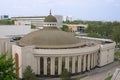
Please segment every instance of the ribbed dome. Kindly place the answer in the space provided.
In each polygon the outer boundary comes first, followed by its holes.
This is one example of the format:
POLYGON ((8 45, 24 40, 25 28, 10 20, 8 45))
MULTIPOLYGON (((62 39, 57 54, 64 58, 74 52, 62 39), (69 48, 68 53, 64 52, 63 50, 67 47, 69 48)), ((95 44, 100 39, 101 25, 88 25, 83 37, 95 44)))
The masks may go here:
POLYGON ((51 14, 49 15, 45 18, 44 22, 57 22, 57 19, 53 16, 51 14))
POLYGON ((24 46, 32 46, 32 45, 38 48, 60 48, 58 49, 63 48, 71 48, 80 46, 80 40, 79 40, 72 35, 66 32, 56 29, 51 30, 49 29, 44 30, 43 28, 43 30, 39 30, 32 32, 25 36, 19 41, 19 45, 24 46))

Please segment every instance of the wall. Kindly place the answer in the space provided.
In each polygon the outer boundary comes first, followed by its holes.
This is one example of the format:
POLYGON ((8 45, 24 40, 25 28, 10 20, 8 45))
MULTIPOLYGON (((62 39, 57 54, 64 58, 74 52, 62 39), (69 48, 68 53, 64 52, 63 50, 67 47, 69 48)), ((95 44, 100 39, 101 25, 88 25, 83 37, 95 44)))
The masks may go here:
POLYGON ((24 35, 29 33, 30 31, 31 33, 31 26, 25 26, 21 25, 23 26, 11 25, 0 25, 0 36, 4 36, 17 35, 24 35))
POLYGON ((113 43, 108 43, 110 44, 105 44, 100 46, 100 52, 99 57, 100 55, 99 60, 99 65, 100 67, 113 62, 114 60, 114 55, 115 45, 117 44, 113 43))
POLYGON ((33 47, 31 46, 26 47, 22 47, 15 45, 13 45, 12 48, 12 54, 14 58, 16 53, 19 55, 19 69, 20 67, 19 72, 19 77, 22 78, 22 74, 28 65, 32 67, 31 68, 34 70, 32 71, 36 73, 37 71, 36 72, 37 68, 37 61, 36 63, 35 58, 33 52, 34 54, 33 49, 33 47))

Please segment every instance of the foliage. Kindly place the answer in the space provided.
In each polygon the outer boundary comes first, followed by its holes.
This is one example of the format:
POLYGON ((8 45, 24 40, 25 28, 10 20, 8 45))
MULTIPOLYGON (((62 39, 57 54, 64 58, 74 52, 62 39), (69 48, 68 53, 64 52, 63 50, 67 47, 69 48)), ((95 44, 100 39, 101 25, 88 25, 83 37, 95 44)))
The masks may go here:
POLYGON ((90 37, 101 38, 101 35, 96 33, 88 33, 88 35, 86 36, 90 37))
POLYGON ((117 21, 113 22, 109 22, 95 21, 87 21, 78 20, 70 22, 65 22, 63 23, 70 24, 88 24, 88 28, 83 31, 89 34, 88 36, 99 37, 104 38, 108 38, 114 40, 117 44, 120 43, 120 22, 115 22, 117 21))
POLYGON ((37 79, 30 66, 27 66, 24 72, 23 73, 23 80, 37 80, 37 79))
POLYGON ((116 43, 119 43, 120 41, 120 26, 115 26, 113 30, 112 38, 115 42, 116 40, 116 43))
POLYGON ((105 79, 106 80, 111 80, 112 76, 110 76, 105 79))
POLYGON ((63 25, 61 28, 61 30, 65 31, 69 31, 69 30, 67 25, 63 25))
POLYGON ((0 25, 13 25, 14 24, 14 20, 0 20, 0 25))
POLYGON ((31 28, 34 29, 37 27, 35 25, 31 25, 31 28))
POLYGON ((18 80, 18 78, 16 74, 13 72, 17 69, 13 66, 15 65, 14 62, 13 58, 11 57, 7 59, 6 57, 7 53, 2 53, 0 56, 0 80, 16 80, 17 79, 18 80))
POLYGON ((120 52, 115 52, 115 56, 119 56, 120 58, 120 52))
POLYGON ((64 69, 61 74, 60 77, 62 80, 71 80, 71 73, 67 71, 69 70, 65 69, 64 69))

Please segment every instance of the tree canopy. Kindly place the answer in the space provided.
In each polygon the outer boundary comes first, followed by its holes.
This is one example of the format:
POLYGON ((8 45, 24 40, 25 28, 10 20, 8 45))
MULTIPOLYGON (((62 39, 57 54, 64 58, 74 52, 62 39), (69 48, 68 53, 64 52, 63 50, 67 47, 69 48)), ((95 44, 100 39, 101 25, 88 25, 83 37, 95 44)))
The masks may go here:
POLYGON ((8 20, 10 19, 6 20, 0 20, 0 25, 13 25, 14 24, 14 20, 8 20))
POLYGON ((11 57, 7 59, 6 57, 7 53, 2 53, 0 56, 0 80, 18 80, 18 78, 16 74, 13 72, 17 69, 13 66, 15 65, 14 61, 15 60, 11 57))

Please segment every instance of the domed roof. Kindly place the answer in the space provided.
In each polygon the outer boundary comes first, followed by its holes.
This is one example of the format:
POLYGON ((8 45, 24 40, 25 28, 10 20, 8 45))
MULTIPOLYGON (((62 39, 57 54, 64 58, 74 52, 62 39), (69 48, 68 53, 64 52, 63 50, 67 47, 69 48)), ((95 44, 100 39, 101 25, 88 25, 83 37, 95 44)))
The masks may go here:
POLYGON ((52 17, 51 11, 50 9, 50 14, 45 18, 44 22, 57 22, 57 20, 53 15, 52 17))
POLYGON ((53 49, 57 48, 61 49, 62 48, 71 48, 80 46, 81 42, 80 44, 80 40, 73 36, 73 35, 63 31, 56 29, 47 29, 45 30, 44 28, 43 30, 39 30, 32 32, 25 36, 19 41, 19 45, 24 46, 34 46, 38 48, 55 48, 53 49))
POLYGON ((57 20, 54 16, 50 15, 49 15, 45 18, 44 22, 57 22, 57 20))

